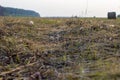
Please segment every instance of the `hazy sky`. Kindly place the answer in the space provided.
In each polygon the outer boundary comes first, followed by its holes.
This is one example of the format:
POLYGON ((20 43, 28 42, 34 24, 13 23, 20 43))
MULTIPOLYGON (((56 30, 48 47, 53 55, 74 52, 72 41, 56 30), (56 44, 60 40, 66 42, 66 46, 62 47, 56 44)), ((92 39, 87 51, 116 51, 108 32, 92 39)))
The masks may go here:
MULTIPOLYGON (((34 10, 40 13, 40 15, 44 17, 45 16, 70 16, 74 15, 75 17, 75 15, 80 16, 85 16, 87 6, 87 0, 0 0, 0 5, 8 7, 11 7, 20 8, 34 10)), ((120 0, 88 0, 88 5, 87 14, 86 16, 93 16, 102 17, 106 17, 107 12, 112 11, 116 11, 118 15, 120 12, 120 0)))

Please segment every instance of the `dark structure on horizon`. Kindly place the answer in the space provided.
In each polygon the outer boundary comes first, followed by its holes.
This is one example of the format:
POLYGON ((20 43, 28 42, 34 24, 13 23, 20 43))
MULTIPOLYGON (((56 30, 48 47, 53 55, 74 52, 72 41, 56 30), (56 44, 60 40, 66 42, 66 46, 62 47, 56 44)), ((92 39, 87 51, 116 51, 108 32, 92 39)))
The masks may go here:
POLYGON ((120 18, 120 14, 116 17, 120 18))
POLYGON ((34 11, 30 10, 18 9, 18 8, 4 7, 0 6, 0 16, 15 16, 28 17, 40 17, 40 14, 34 11))
POLYGON ((0 16, 4 16, 3 14, 4 10, 3 12, 3 8, 4 7, 0 6, 0 16))
POLYGON ((116 19, 116 12, 108 12, 107 17, 108 15, 108 19, 116 19))

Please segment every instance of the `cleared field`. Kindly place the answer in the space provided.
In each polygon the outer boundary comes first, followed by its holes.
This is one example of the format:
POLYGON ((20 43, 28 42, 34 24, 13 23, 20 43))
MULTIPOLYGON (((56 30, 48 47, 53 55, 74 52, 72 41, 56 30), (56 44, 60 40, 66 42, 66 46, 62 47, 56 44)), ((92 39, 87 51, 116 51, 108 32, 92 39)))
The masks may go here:
MULTIPOLYGON (((28 78, 37 74, 39 76, 40 80, 119 80, 120 78, 120 19, 112 20, 105 19, 101 18, 101 19, 96 18, 94 19, 90 18, 86 19, 74 18, 33 18, 7 17, 0 17, 0 72, 1 80, 4 76, 6 79, 4 80, 21 80, 23 77, 23 80, 28 80, 25 78, 28 78), (34 24, 30 24, 30 20, 34 22, 34 24)), ((38 79, 34 79, 32 80, 36 80, 38 79)))

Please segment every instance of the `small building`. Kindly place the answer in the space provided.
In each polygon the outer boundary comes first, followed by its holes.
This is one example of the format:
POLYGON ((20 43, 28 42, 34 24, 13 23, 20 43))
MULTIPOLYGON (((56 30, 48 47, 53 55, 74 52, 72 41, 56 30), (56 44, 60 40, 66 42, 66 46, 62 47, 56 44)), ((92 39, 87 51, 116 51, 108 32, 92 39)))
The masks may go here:
POLYGON ((108 19, 116 19, 116 12, 108 12, 108 19))

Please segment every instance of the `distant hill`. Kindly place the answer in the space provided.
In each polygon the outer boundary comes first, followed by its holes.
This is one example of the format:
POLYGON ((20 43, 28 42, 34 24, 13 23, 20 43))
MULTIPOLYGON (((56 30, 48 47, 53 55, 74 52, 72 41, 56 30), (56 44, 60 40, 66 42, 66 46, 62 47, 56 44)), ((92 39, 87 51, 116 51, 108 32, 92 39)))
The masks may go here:
POLYGON ((18 8, 4 7, 0 6, 0 16, 19 16, 32 17, 40 17, 40 14, 34 11, 30 10, 18 9, 18 8))

